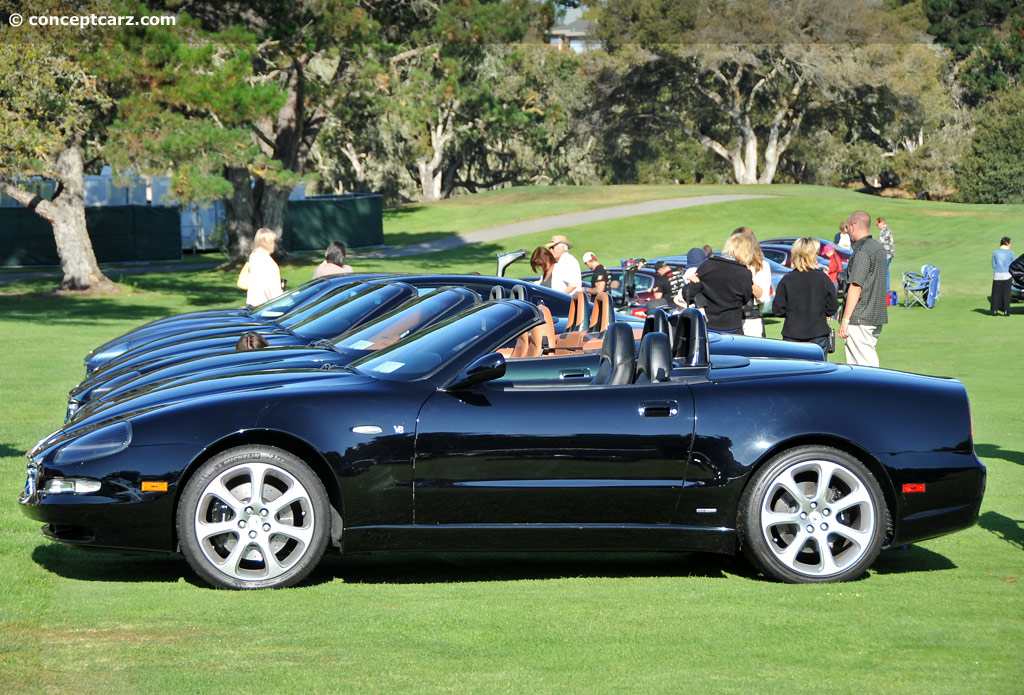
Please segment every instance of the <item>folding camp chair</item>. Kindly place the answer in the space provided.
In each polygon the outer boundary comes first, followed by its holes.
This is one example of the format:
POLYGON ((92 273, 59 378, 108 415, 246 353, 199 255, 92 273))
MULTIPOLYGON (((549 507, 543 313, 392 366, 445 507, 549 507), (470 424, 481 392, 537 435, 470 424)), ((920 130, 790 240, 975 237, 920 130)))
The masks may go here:
POLYGON ((903 272, 904 307, 908 308, 916 303, 926 308, 933 308, 940 292, 939 268, 926 263, 921 269, 921 273, 903 272))

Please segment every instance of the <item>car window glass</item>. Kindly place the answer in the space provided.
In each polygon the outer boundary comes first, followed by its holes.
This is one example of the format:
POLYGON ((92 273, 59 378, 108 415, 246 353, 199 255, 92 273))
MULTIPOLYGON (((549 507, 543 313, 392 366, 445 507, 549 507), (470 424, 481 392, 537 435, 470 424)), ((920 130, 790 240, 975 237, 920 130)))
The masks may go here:
POLYGON ((321 297, 314 300, 308 305, 298 307, 293 311, 287 312, 278 319, 278 323, 288 328, 322 312, 328 307, 333 307, 340 304, 372 286, 362 282, 352 282, 338 287, 326 293, 321 297))
POLYGON ((515 304, 502 302, 481 304, 436 325, 414 334, 392 345, 354 362, 352 366, 359 371, 381 379, 407 381, 412 381, 428 377, 438 371, 462 352, 480 343, 495 339, 494 331, 503 332, 500 328, 522 316, 522 312, 515 304))
POLYGON ((277 297, 261 305, 252 312, 254 316, 265 319, 275 319, 285 314, 293 308, 318 295, 325 292, 324 280, 315 280, 292 289, 277 297))
POLYGON ((454 291, 435 291, 433 293, 386 315, 366 326, 347 333, 335 341, 339 348, 358 351, 375 350, 390 345, 407 336, 439 315, 466 301, 465 295, 454 291))
POLYGON ((302 337, 338 336, 350 329, 356 322, 381 305, 394 299, 400 295, 411 292, 408 286, 400 284, 389 284, 368 287, 341 303, 332 305, 298 323, 291 323, 285 327, 302 337))

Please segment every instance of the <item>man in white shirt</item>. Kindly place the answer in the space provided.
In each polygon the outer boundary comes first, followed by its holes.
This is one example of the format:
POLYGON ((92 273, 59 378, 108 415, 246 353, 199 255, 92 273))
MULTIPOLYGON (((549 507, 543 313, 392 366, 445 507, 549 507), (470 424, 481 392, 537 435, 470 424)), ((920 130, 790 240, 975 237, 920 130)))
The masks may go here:
POLYGON ((582 290, 582 281, 581 270, 578 260, 567 251, 573 246, 564 235, 554 235, 547 245, 556 259, 556 263, 552 273, 551 285, 552 289, 570 294, 574 294, 582 290))

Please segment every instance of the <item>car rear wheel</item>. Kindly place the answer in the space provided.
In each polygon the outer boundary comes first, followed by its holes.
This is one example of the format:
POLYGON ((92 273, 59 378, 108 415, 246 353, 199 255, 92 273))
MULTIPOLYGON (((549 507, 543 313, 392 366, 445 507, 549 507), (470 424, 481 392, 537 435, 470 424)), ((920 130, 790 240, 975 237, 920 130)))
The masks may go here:
POLYGON ((291 586, 305 579, 323 556, 330 533, 329 504, 323 486, 307 464, 287 452, 270 446, 252 445, 227 450, 207 461, 186 486, 177 513, 177 529, 182 551, 193 570, 214 587, 236 589, 277 588, 291 586))
POLYGON ((829 447, 807 446, 784 452, 757 471, 741 499, 739 526, 741 547, 752 564, 770 578, 790 583, 830 582, 846 581, 860 577, 878 556, 885 536, 887 514, 883 494, 875 478, 862 463, 845 452, 829 447))

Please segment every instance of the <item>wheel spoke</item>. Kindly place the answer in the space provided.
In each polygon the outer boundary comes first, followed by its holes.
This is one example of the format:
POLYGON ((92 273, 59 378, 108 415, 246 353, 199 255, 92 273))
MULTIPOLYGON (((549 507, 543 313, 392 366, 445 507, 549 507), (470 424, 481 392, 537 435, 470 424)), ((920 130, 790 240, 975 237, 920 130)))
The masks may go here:
POLYGON ((808 535, 801 527, 790 544, 786 548, 780 549, 774 544, 769 545, 780 561, 790 568, 794 568, 797 564, 796 559, 797 555, 807 543, 808 539, 808 535))
MULTIPOLYGON (((787 470, 776 479, 769 493, 766 497, 766 502, 776 499, 775 490, 780 487, 797 505, 802 507, 806 502, 807 498, 794 478, 791 470, 787 470)), ((771 511, 766 508, 765 511, 771 511)))
POLYGON ((769 510, 762 510, 761 517, 761 526, 763 530, 767 530, 777 526, 795 525, 799 525, 801 521, 799 511, 782 513, 769 510))
POLYGON ((240 500, 223 484, 223 475, 209 482, 203 493, 203 498, 200 503, 200 509, 205 508, 206 504, 206 497, 214 497, 230 508, 233 513, 237 516, 244 507, 244 503, 240 500))
POLYGON ((231 534, 237 536, 238 532, 237 522, 233 520, 218 522, 206 522, 201 520, 197 520, 196 525, 197 536, 201 543, 219 535, 231 534))
POLYGON ((856 529, 852 527, 841 524, 836 524, 830 527, 830 532, 848 540, 859 548, 865 548, 870 541, 874 531, 873 526, 865 530, 856 529))
POLYGON ((866 489, 863 486, 859 486, 849 494, 829 504, 835 515, 861 505, 865 505, 865 511, 872 511, 874 506, 872 500, 866 489))
POLYGON ((304 548, 311 542, 315 527, 311 524, 305 527, 289 526, 279 526, 274 530, 274 534, 283 537, 293 539, 297 542, 304 548))
POLYGON ((271 518, 276 518, 281 511, 297 501, 302 502, 303 509, 308 509, 309 505, 308 496, 305 490, 295 482, 292 487, 279 497, 269 502, 265 503, 265 508, 269 510, 271 518))

